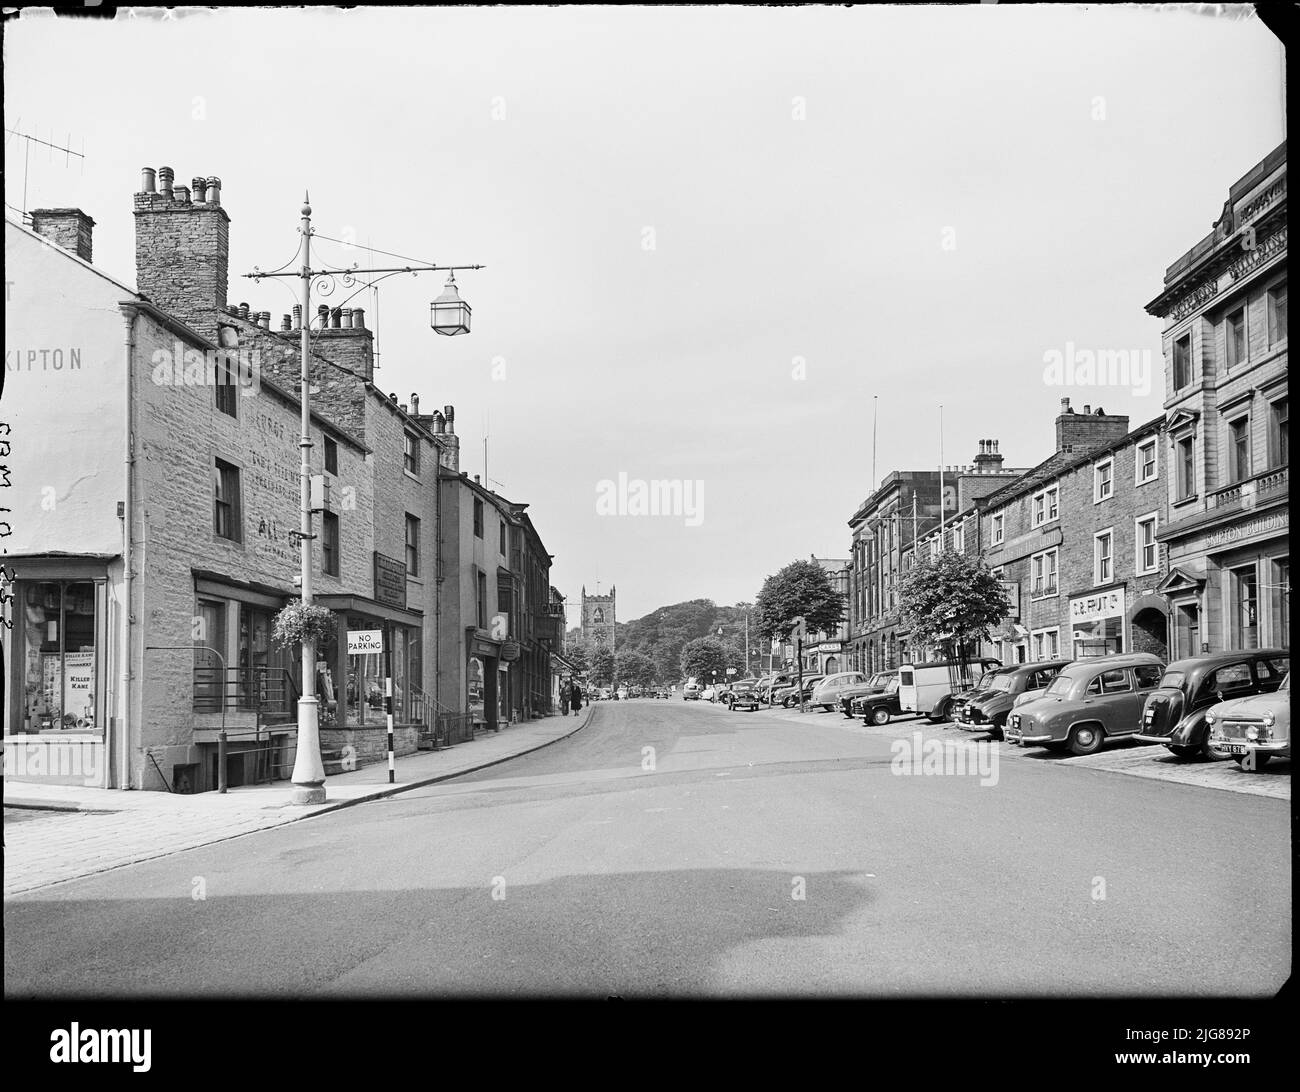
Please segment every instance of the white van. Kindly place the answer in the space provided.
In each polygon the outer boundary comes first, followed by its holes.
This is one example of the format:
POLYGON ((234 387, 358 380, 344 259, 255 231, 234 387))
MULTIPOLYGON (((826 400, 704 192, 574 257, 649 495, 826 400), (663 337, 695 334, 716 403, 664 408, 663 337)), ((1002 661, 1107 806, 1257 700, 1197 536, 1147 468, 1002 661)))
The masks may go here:
POLYGON ((1001 666, 1001 661, 993 658, 975 658, 968 661, 946 660, 915 664, 905 663, 899 668, 899 702, 901 711, 926 715, 931 722, 944 720, 948 704, 955 695, 971 688, 985 671, 1001 666))

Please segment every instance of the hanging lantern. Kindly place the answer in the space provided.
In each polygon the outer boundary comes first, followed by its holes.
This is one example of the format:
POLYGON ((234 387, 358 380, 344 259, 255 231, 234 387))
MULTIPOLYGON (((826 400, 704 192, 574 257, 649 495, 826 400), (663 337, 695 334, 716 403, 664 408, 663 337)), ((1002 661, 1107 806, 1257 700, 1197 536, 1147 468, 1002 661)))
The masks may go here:
POLYGON ((450 272, 443 293, 431 303, 431 327, 439 334, 450 336, 469 333, 471 309, 459 296, 454 279, 454 272, 450 272))

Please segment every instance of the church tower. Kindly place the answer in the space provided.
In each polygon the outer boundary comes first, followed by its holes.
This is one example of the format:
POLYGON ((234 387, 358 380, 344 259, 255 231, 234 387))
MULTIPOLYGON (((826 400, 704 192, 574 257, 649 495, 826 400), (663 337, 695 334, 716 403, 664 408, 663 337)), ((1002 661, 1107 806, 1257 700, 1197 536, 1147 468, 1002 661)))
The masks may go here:
POLYGON ((583 585, 581 596, 581 634, 584 639, 603 640, 612 646, 614 642, 614 630, 616 619, 616 587, 611 587, 608 595, 589 595, 583 585))

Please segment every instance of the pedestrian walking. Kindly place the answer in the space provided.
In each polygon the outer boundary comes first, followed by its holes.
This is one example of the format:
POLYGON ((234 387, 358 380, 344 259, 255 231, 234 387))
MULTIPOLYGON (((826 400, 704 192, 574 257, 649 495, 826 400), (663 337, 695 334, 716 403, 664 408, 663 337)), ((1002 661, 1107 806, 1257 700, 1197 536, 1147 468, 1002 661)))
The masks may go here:
POLYGON ((571 686, 571 704, 573 712, 576 714, 582 709, 582 692, 581 687, 574 681, 571 686))
POLYGON ((559 698, 562 715, 566 717, 569 713, 571 700, 571 681, 566 679, 561 684, 559 691, 559 698))

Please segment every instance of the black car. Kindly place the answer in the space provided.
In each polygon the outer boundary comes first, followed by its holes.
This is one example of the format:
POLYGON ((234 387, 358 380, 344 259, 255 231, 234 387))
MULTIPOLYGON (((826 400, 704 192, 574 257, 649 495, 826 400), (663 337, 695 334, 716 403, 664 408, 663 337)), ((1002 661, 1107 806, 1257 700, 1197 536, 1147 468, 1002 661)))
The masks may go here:
POLYGON ((759 702, 756 684, 754 680, 743 680, 732 684, 725 699, 730 711, 734 711, 738 708, 743 708, 747 710, 759 710, 759 702))
POLYGON ((1042 692, 1062 669, 1072 661, 1065 660, 1028 662, 998 669, 987 679, 988 685, 980 693, 971 695, 957 710, 952 722, 964 731, 989 733, 995 739, 1000 738, 1008 716, 1018 699, 1024 696, 1042 692))
POLYGON ((853 717, 852 703, 854 699, 867 695, 883 692, 891 679, 897 677, 897 671, 892 672, 879 672, 872 675, 867 682, 848 687, 841 691, 839 695, 839 703, 841 710, 846 717, 853 717))
POLYGON ((899 699, 899 678, 896 673, 891 679, 884 690, 873 694, 862 695, 852 701, 852 709, 854 716, 861 715, 865 723, 880 726, 888 723, 892 716, 902 715, 899 699))
POLYGON ((1134 738, 1142 742, 1162 744, 1178 758, 1192 758, 1200 755, 1212 759, 1228 757, 1212 746, 1204 713, 1219 702, 1278 690, 1289 670, 1289 649, 1255 649, 1218 652, 1177 661, 1168 665, 1157 689, 1148 696, 1141 713, 1141 724, 1134 738))

